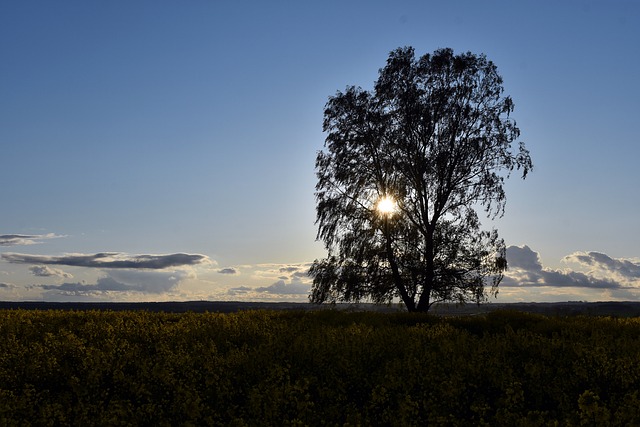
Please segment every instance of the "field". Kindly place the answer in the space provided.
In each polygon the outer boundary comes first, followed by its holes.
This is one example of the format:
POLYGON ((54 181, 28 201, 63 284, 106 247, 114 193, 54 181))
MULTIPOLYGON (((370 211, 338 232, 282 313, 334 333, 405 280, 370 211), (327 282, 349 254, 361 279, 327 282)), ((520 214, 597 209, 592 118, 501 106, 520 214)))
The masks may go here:
POLYGON ((218 313, 84 310, 80 311, 11 309, 0 311, 0 425, 194 425, 331 425, 440 425, 453 426, 640 425, 640 317, 554 316, 501 310, 474 316, 438 316, 401 313, 348 312, 333 310, 259 310, 218 313))

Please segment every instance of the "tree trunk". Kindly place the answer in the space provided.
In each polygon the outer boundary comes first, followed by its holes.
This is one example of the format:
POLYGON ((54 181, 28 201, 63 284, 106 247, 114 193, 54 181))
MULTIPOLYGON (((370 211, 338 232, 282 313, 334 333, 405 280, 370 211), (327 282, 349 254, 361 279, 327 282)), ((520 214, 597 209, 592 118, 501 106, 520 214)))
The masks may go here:
POLYGON ((392 271, 393 279, 396 287, 399 291, 402 299, 409 312, 417 311, 416 308, 414 299, 410 297, 405 287, 401 277, 399 273, 397 265, 394 261, 393 256, 389 256, 389 260, 392 271))
POLYGON ((424 287, 417 306, 415 311, 420 312, 428 312, 430 308, 430 297, 431 289, 426 287, 424 287))
POLYGON ((392 275, 394 283, 400 294, 403 301, 409 312, 413 312, 416 311, 415 301, 414 298, 410 297, 405 287, 401 276, 399 272, 398 266, 395 260, 391 243, 391 238, 387 221, 385 220, 384 226, 385 246, 388 261, 392 271, 392 275))
POLYGON ((434 258, 433 235, 434 231, 430 227, 427 231, 427 235, 425 240, 425 257, 426 265, 425 278, 421 294, 415 311, 424 312, 428 312, 430 305, 430 295, 433 288, 433 282, 435 277, 434 266, 434 258))

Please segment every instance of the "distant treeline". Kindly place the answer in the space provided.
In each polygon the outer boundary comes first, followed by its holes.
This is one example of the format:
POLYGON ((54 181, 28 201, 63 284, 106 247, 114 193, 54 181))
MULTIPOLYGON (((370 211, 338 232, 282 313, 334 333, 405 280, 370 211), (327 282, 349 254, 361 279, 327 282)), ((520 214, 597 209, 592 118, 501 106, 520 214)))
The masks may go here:
MULTIPOLYGON (((210 312, 229 313, 244 310, 309 310, 332 309, 348 311, 402 312, 407 310, 399 304, 379 305, 365 303, 357 304, 344 303, 335 305, 286 302, 253 302, 231 301, 137 302, 88 302, 0 301, 0 309, 51 310, 77 310, 141 311, 176 313, 184 313, 188 312, 201 313, 210 312)), ((430 313, 440 315, 473 315, 486 313, 498 310, 510 310, 549 315, 581 315, 631 317, 640 317, 640 302, 577 302, 535 303, 497 303, 456 305, 452 304, 435 304, 430 313)))
POLYGON ((291 425, 376 425, 384 426, 441 425, 449 426, 640 425, 640 318, 608 318, 589 316, 548 316, 501 310, 476 316, 451 317, 397 313, 349 312, 331 310, 299 311, 241 311, 234 313, 174 313, 143 311, 19 310, 0 310, 0 425, 198 425, 272 426, 291 425))
POLYGON ((12 302, 0 301, 0 309, 51 310, 77 310, 138 311, 177 313, 194 312, 194 313, 215 312, 227 313, 243 310, 256 310, 260 309, 275 310, 302 310, 319 306, 312 306, 308 303, 250 302, 226 301, 204 301, 130 302, 58 302, 36 301, 18 301, 12 302))

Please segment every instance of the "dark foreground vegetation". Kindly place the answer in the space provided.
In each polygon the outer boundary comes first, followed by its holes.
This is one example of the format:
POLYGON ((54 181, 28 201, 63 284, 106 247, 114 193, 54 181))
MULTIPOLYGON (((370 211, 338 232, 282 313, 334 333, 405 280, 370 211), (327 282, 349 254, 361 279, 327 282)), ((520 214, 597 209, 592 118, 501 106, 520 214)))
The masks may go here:
POLYGON ((234 313, 175 313, 140 311, 18 310, 0 310, 0 425, 253 425, 447 425, 535 426, 558 425, 640 425, 640 318, 609 318, 589 316, 549 316, 511 311, 499 311, 468 317, 440 317, 421 314, 323 311, 242 311, 234 313))

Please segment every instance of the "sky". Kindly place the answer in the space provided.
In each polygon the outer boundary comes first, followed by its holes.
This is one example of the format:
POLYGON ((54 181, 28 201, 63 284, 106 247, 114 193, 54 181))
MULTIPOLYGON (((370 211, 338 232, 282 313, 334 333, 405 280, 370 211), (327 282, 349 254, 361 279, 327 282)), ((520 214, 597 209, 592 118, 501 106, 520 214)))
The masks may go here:
POLYGON ((482 221, 486 228, 496 227, 508 246, 509 267, 495 302, 640 300, 639 139, 636 123, 640 106, 640 2, 615 0, 553 1, 270 1, 51 1, 7 0, 0 7, 0 300, 95 301, 236 300, 267 301, 306 301, 311 283, 306 271, 313 260, 327 255, 322 244, 316 241, 314 157, 324 144, 323 109, 328 97, 352 84, 371 89, 391 50, 412 45, 419 56, 447 46, 457 52, 483 53, 497 65, 506 92, 515 101, 514 117, 534 162, 534 171, 523 181, 515 173, 506 185, 507 203, 504 218, 482 221))

